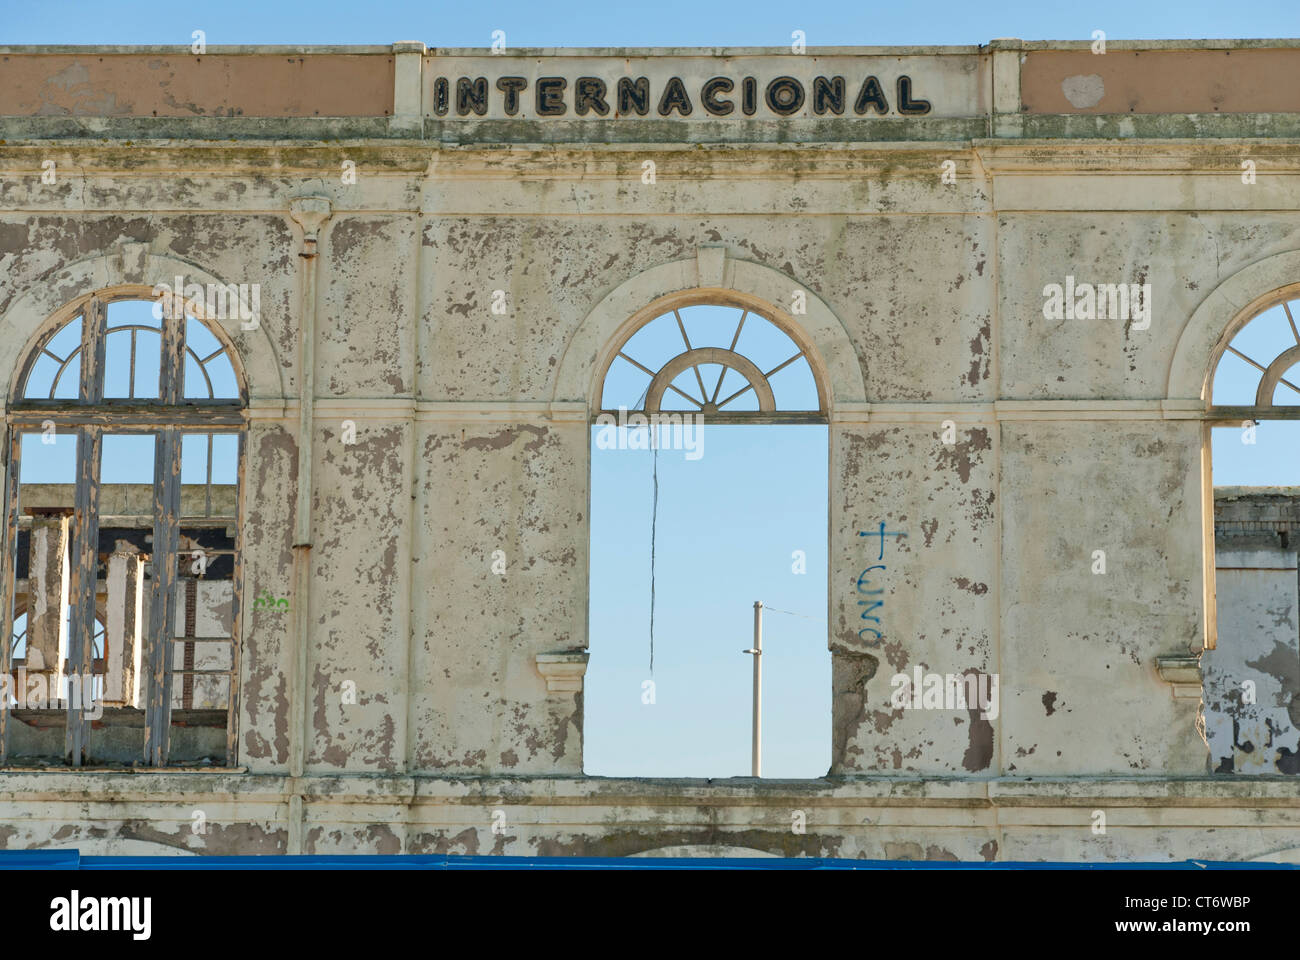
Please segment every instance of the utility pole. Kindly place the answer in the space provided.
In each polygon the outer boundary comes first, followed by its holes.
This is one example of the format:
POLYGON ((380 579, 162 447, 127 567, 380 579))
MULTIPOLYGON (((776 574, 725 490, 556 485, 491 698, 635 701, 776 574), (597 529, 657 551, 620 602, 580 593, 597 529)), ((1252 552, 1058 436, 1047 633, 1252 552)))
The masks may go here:
POLYGON ((753 647, 742 652, 753 656, 752 746, 752 776, 756 778, 761 777, 761 694, 762 672, 761 664, 762 648, 762 613, 763 605, 761 601, 754 601, 753 647))

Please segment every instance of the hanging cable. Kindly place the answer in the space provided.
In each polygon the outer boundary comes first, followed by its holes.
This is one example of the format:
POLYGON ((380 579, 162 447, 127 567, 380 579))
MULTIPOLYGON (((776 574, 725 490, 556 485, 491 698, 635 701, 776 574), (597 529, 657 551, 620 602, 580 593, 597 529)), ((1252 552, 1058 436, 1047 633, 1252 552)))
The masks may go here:
POLYGON ((654 658, 654 628, 655 606, 655 558, 657 527, 658 489, 658 476, 657 472, 658 448, 652 427, 651 434, 651 439, 653 463, 652 471, 653 483, 653 500, 652 511, 650 581, 650 615, 649 636, 650 641, 649 662, 650 672, 653 676, 654 658))
POLYGON ((764 610, 767 611, 789 615, 802 618, 822 622, 824 618, 811 616, 784 610, 764 605, 764 610))

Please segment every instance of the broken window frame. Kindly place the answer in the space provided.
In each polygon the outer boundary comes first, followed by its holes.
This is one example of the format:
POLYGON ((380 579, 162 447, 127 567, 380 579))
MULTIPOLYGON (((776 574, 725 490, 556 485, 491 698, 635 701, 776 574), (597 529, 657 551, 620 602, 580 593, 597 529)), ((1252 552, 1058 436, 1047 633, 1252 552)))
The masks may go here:
MULTIPOLYGON (((6 411, 3 456, 5 521, 0 576, 0 676, 12 675, 11 637, 14 621, 22 433, 39 432, 51 423, 59 433, 75 433, 78 442, 69 579, 70 625, 66 658, 73 673, 92 674, 90 635, 94 628, 102 438, 107 432, 150 433, 156 438, 153 495, 154 521, 149 631, 141 636, 145 695, 144 766, 168 766, 173 675, 200 672, 174 668, 174 643, 194 638, 175 638, 180 529, 181 439, 185 433, 235 433, 238 437, 230 637, 231 650, 227 704, 225 767, 237 766, 242 570, 243 487, 248 395, 235 349, 219 326, 195 317, 224 347, 238 386, 238 398, 185 398, 186 313, 174 317, 171 297, 160 297, 149 287, 128 285, 84 295, 59 312, 20 366, 6 411), (162 304, 160 383, 157 399, 103 397, 108 304, 119 301, 154 301, 162 304), (25 389, 34 364, 50 340, 80 316, 82 323, 77 399, 24 398, 25 389)), ((87 765, 90 728, 86 713, 69 697, 65 726, 64 762, 73 768, 87 765)), ((0 709, 0 767, 9 765, 9 708, 0 709)))

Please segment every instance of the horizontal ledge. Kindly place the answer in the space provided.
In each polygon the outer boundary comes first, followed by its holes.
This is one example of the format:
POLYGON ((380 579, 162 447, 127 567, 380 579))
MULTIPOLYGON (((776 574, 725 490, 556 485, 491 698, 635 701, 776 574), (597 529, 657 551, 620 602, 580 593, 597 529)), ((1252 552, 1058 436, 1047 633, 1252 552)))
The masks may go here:
POLYGON ((0 802, 25 801, 47 796, 51 801, 112 803, 128 797, 167 802, 195 790, 208 790, 247 802, 281 803, 294 794, 319 803, 392 804, 418 803, 536 805, 767 806, 795 801, 813 806, 960 807, 1017 806, 1085 806, 1096 803, 1130 807, 1278 807, 1300 809, 1296 777, 1272 776, 1119 778, 1103 776, 1089 777, 963 779, 955 777, 892 777, 869 774, 796 780, 733 778, 618 778, 561 776, 416 776, 365 774, 309 774, 297 780, 286 775, 245 773, 228 769, 23 769, 8 767, 0 789, 0 802), (141 789, 138 773, 176 779, 141 789))
POLYGON ((422 401, 417 406, 416 419, 423 421, 473 422, 478 421, 507 421, 539 419, 584 422, 588 415, 587 404, 583 402, 468 402, 422 401))
MULTIPOLYGON (((586 421, 588 408, 584 402, 508 401, 419 401, 409 398, 320 398, 313 405, 314 420, 366 419, 377 420, 405 420, 466 423, 489 422, 586 421)), ((253 401, 248 408, 250 421, 297 421, 300 402, 266 399, 253 401)))
MULTIPOLYGON (((933 423, 949 419, 959 422, 991 422, 1007 420, 1144 420, 1185 419, 1237 425, 1249 415, 1251 409, 1219 408, 1209 413, 1200 399, 1112 400, 1072 399, 1068 400, 1002 400, 990 402, 884 403, 841 402, 834 406, 828 416, 800 413, 776 414, 766 419, 783 421, 846 423, 863 422, 933 423)), ((358 419, 476 422, 588 421, 592 416, 584 401, 430 401, 390 398, 317 398, 313 411, 315 420, 358 419)), ((244 409, 203 412, 204 423, 238 427, 243 421, 292 421, 298 418, 299 401, 254 397, 244 409)), ((155 425, 171 421, 168 413, 133 415, 125 410, 118 414, 96 413, 98 425, 155 425)), ((10 411, 8 415, 11 424, 37 427, 46 416, 58 423, 78 417, 78 411, 10 411)), ((1281 407, 1264 415, 1264 419, 1300 419, 1300 407, 1281 407)), ((745 422, 762 422, 760 416, 745 422)))
POLYGON ((7 418, 9 424, 19 429, 40 431, 49 423, 53 423, 56 429, 61 426, 68 429, 75 429, 80 426, 93 427, 109 433, 116 427, 150 428, 175 427, 186 432, 204 432, 209 428, 236 429, 244 425, 246 418, 242 410, 217 409, 201 411, 151 412, 125 410, 105 412, 103 408, 98 408, 92 413, 71 410, 25 411, 8 411, 7 418))
POLYGON ((1204 404, 1199 399, 1118 400, 1072 399, 1068 400, 999 400, 992 403, 842 403, 835 406, 829 419, 833 423, 871 422, 936 424, 944 421, 987 423, 1018 420, 1055 420, 1066 421, 1121 420, 1206 419, 1204 404))
POLYGON ((1035 400, 1030 401, 1000 400, 995 404, 997 419, 1002 420, 1140 420, 1163 419, 1200 419, 1204 417, 1204 403, 1199 401, 1155 400, 1035 400))

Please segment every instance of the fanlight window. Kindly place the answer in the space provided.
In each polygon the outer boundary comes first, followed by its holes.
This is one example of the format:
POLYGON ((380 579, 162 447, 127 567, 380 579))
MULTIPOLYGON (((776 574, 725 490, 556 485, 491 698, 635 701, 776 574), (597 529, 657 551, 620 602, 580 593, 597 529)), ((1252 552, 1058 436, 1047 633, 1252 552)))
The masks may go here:
POLYGON ((647 413, 676 412, 701 414, 711 422, 805 422, 822 418, 826 409, 825 395, 812 366, 808 352, 781 324, 751 307, 736 305, 699 304, 671 309, 637 328, 621 343, 610 362, 603 383, 601 410, 612 414, 621 409, 647 413))
MULTIPOLYGON (((96 379, 97 400, 159 401, 162 359, 162 303, 138 300, 118 300, 102 304, 104 311, 102 346, 103 356, 96 379)), ((28 366, 20 395, 22 400, 78 400, 82 359, 85 354, 88 330, 83 313, 49 334, 41 343, 28 366)), ((189 316, 184 320, 185 344, 183 400, 239 400, 238 383, 230 357, 217 337, 199 320, 189 316)))
POLYGON ((1300 329, 1295 318, 1300 312, 1300 299, 1278 303, 1262 311, 1237 332, 1226 346, 1215 369, 1211 400, 1214 408, 1239 410, 1272 416, 1294 416, 1300 406, 1300 329))

